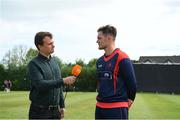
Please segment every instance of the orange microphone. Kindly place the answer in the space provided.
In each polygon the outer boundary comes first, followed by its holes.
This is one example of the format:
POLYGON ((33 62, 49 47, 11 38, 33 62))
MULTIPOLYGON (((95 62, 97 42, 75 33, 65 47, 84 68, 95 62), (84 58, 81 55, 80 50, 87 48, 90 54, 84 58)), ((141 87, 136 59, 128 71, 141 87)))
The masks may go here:
POLYGON ((72 75, 76 77, 78 77, 81 72, 82 67, 79 65, 75 65, 74 67, 73 65, 72 71, 72 75))
MULTIPOLYGON (((81 72, 82 67, 79 65, 75 65, 74 67, 73 65, 72 71, 73 72, 71 72, 73 76, 78 77, 81 72)), ((67 94, 68 91, 67 91, 69 87, 68 85, 66 88, 66 92, 64 97, 64 101, 65 101, 67 94)))

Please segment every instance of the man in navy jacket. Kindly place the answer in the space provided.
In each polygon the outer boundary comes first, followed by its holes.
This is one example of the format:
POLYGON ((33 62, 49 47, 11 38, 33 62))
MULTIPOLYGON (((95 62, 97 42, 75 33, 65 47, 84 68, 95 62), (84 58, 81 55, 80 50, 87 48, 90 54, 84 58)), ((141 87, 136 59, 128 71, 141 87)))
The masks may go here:
POLYGON ((123 52, 118 48, 115 47, 115 40, 117 32, 115 27, 108 25, 101 27, 97 30, 98 34, 97 38, 97 42, 99 46, 99 50, 104 50, 105 54, 98 59, 96 64, 97 70, 97 88, 98 94, 96 100, 97 98, 95 117, 95 119, 128 119, 128 111, 135 98, 136 92, 136 80, 132 63, 127 54, 123 52))

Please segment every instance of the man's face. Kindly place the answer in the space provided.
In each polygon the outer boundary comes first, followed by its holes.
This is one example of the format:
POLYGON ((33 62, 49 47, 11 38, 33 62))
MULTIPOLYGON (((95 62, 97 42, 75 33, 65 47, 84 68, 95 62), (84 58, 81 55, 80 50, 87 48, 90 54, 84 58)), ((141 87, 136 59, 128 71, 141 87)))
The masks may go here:
POLYGON ((49 55, 53 53, 54 51, 54 49, 55 45, 54 47, 54 42, 50 37, 46 36, 43 40, 43 45, 39 45, 40 52, 45 53, 43 54, 49 55))
POLYGON ((98 32, 97 39, 97 41, 95 42, 97 42, 99 46, 99 50, 106 49, 108 45, 108 36, 103 34, 102 32, 98 32))

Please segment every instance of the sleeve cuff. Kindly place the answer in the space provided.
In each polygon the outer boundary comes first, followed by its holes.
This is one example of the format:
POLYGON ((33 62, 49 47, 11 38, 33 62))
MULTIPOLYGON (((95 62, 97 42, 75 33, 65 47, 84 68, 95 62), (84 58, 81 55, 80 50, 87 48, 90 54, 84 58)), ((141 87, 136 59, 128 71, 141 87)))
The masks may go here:
POLYGON ((62 78, 58 80, 57 81, 57 87, 60 87, 64 85, 63 79, 62 78))

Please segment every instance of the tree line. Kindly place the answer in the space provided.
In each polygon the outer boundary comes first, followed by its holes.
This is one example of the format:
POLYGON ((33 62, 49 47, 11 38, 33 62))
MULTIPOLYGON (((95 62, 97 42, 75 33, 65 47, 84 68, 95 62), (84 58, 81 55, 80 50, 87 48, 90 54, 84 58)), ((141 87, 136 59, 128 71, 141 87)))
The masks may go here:
MULTIPOLYGON (((16 46, 11 50, 10 50, 6 53, 1 61, 0 66, 0 82, 1 90, 3 90, 2 86, 5 79, 6 80, 11 80, 12 82, 12 90, 30 90, 30 81, 26 79, 26 76, 27 66, 30 60, 34 58, 34 57, 38 55, 38 51, 35 49, 31 48, 27 49, 25 46, 21 45, 17 46, 16 46)), ((61 73, 62 77, 66 77, 70 75, 71 75, 71 71, 73 66, 76 64, 78 64, 82 66, 82 71, 80 75, 77 79, 74 85, 70 86, 66 86, 64 87, 69 89, 67 90, 82 91, 95 91, 96 89, 96 63, 97 59, 96 58, 92 59, 87 63, 85 63, 82 59, 78 59, 74 62, 76 63, 66 63, 56 56, 54 56, 61 70, 61 73)))

